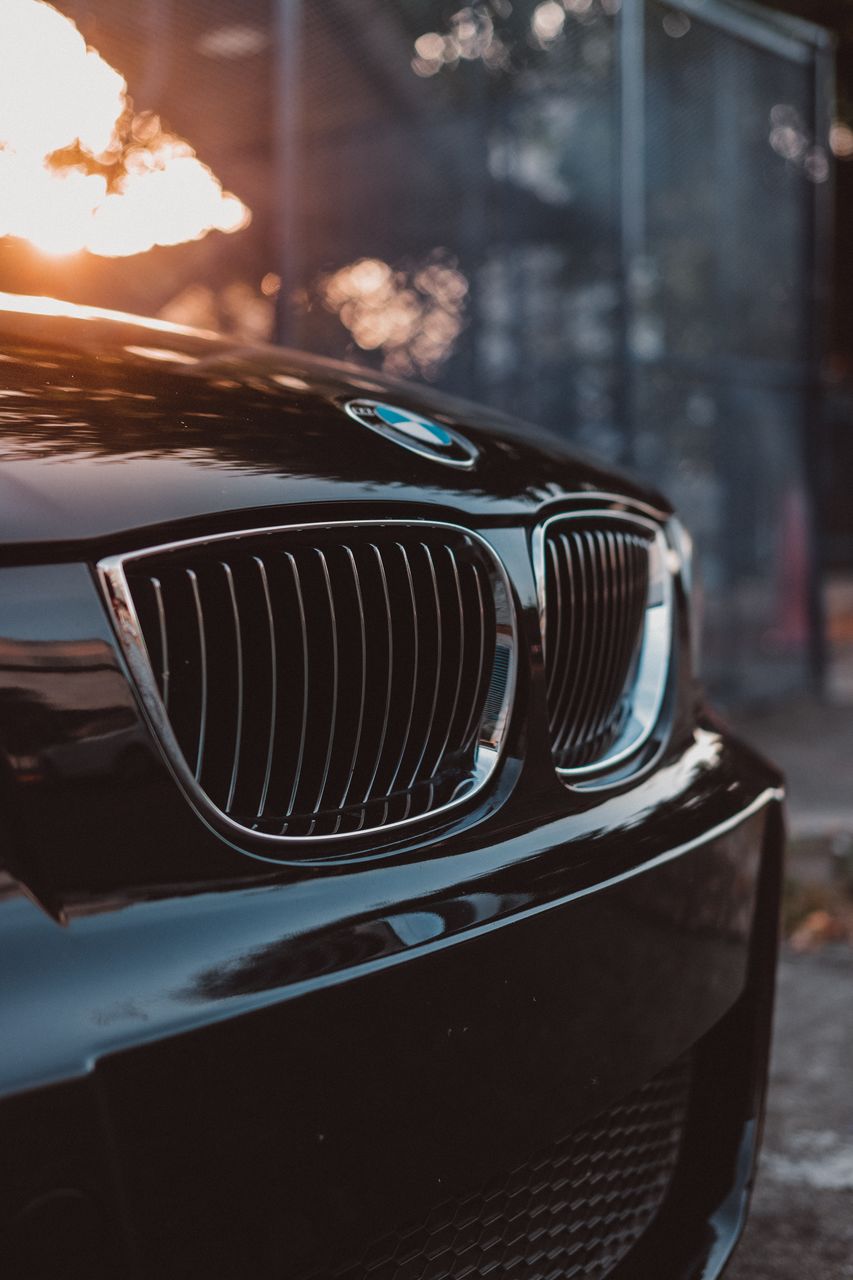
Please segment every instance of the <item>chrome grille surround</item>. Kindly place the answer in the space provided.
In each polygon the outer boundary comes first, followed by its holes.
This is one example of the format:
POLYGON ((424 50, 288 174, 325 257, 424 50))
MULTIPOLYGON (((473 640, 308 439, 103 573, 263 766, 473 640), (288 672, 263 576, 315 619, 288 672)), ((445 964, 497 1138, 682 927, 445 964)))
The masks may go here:
POLYGON ((475 796, 492 776, 502 751, 515 688, 518 644, 510 581, 496 553, 480 535, 454 524, 411 520, 360 520, 270 527, 195 538, 106 558, 96 566, 120 642, 149 722, 179 783, 201 816, 222 835, 278 858, 296 844, 338 842, 389 831, 445 812, 475 796))
POLYGON ((543 645, 552 754, 559 775, 569 782, 594 777, 629 760, 651 737, 660 719, 670 672, 674 608, 673 559, 662 524, 643 515, 601 508, 574 511, 545 519, 534 531, 533 550, 543 645))

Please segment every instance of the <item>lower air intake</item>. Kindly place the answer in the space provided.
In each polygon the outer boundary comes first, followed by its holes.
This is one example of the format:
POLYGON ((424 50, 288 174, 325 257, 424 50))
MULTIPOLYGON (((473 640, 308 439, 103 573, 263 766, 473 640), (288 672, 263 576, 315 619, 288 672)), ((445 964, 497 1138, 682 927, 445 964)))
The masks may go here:
POLYGON ((137 684, 171 762, 195 802, 229 830, 249 831, 266 842, 357 835, 411 821, 469 798, 492 772, 500 750, 515 671, 514 625, 504 571, 485 541, 455 526, 389 522, 270 530, 176 544, 101 562, 100 571, 137 684))
POLYGON ((681 1059, 620 1103, 503 1177, 498 1177, 469 1198, 439 1205, 422 1224, 414 1224, 371 1245, 360 1260, 312 1274, 311 1280, 486 1280, 493 1277, 521 1280, 604 1280, 637 1244, 660 1210, 673 1176, 687 1119, 691 1074, 690 1056, 681 1059))

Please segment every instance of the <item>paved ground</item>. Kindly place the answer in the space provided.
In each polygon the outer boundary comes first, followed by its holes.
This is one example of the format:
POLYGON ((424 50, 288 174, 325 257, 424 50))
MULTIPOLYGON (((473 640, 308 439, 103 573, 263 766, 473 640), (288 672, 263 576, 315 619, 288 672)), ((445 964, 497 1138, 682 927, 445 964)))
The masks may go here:
POLYGON ((768 1114, 763 1153, 751 1217, 735 1259, 726 1274, 726 1280, 853 1280, 853 948, 843 943, 827 946, 815 954, 797 955, 787 951, 781 963, 768 1114))
POLYGON ((811 697, 788 700, 780 707, 731 715, 732 726, 749 742, 777 762, 787 776, 789 813, 792 834, 798 836, 831 835, 840 831, 853 832, 853 703, 820 703, 811 697))
MULTIPOLYGON (((781 961, 767 1125, 751 1218, 726 1280, 853 1280, 853 706, 850 701, 828 704, 802 698, 775 709, 732 717, 740 734, 780 763, 787 774, 790 830, 785 921, 795 945, 813 949, 801 955, 788 945, 781 961)), ((853 695, 853 660, 842 667, 853 695)))

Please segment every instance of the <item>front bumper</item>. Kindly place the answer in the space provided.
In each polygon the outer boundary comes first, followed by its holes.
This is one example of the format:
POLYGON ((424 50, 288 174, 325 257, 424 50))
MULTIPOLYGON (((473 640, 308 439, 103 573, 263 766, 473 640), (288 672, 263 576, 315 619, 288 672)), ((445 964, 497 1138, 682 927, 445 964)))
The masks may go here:
POLYGON ((359 1262, 374 1240, 417 1229, 436 1206, 462 1200, 621 1100, 693 1048, 694 1078, 681 1155, 666 1201, 651 1228, 614 1275, 664 1279, 717 1275, 736 1239, 745 1211, 760 1118, 772 998, 782 847, 778 778, 740 745, 706 725, 671 776, 655 782, 678 803, 657 803, 605 838, 575 816, 429 861, 338 869, 296 881, 80 907, 61 928, 11 884, 0 906, 0 970, 7 979, 0 1113, 9 1153, 2 1187, 9 1256, 17 1249, 23 1275, 56 1273, 48 1251, 61 1235, 63 1266, 76 1247, 90 1275, 297 1277, 359 1262))

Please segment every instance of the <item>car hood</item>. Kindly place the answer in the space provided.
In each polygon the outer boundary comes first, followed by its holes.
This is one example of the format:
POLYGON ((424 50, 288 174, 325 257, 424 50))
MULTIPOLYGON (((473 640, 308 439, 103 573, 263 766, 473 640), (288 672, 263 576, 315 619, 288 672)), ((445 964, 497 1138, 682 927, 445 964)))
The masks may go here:
POLYGON ((51 300, 0 295, 0 542, 5 545, 102 539, 135 530, 215 518, 234 526, 234 516, 244 512, 247 526, 273 520, 275 508, 315 510, 325 504, 430 505, 481 519, 515 518, 539 510, 543 503, 586 491, 614 492, 667 510, 659 496, 567 449, 556 437, 502 414, 361 369, 270 346, 242 346, 214 334, 51 300), (446 423, 470 439, 481 453, 468 472, 419 455, 375 433, 343 412, 342 403, 353 397, 375 397, 446 423))

